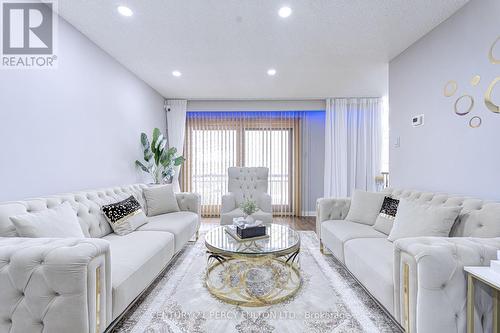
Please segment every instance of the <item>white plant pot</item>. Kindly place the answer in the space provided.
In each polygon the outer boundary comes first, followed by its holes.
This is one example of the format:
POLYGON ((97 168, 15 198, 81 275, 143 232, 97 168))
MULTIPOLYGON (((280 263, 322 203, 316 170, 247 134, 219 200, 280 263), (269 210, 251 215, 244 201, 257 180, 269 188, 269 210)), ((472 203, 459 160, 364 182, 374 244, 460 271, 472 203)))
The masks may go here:
POLYGON ((253 216, 249 215, 245 218, 245 221, 248 223, 253 223, 255 220, 253 216))

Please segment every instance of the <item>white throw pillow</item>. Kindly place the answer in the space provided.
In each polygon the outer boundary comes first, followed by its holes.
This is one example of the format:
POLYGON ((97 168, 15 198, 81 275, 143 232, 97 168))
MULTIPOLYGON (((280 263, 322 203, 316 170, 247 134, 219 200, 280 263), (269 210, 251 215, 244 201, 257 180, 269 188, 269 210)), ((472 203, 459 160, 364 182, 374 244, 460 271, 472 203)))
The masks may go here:
POLYGON ((29 213, 10 217, 10 219, 14 225, 19 236, 24 237, 39 238, 43 237, 66 238, 85 238, 75 211, 69 202, 66 202, 54 208, 33 213, 29 213))
POLYGON ((147 210, 147 216, 154 216, 167 213, 180 211, 175 194, 173 190, 173 184, 168 184, 166 185, 162 185, 145 188, 143 190, 143 194, 145 199, 147 210))
POLYGON ((376 230, 387 235, 389 235, 393 227, 394 218, 387 215, 381 214, 379 214, 376 219, 376 221, 373 227, 376 230))
POLYGON ((350 221, 369 225, 373 225, 380 211, 385 195, 384 193, 367 192, 360 190, 355 190, 352 197, 349 211, 345 219, 350 221))
POLYGON ((402 199, 399 204, 393 227, 387 239, 393 241, 401 238, 430 236, 441 237, 448 237, 451 229, 461 211, 461 207, 449 207, 418 203, 413 201, 402 199))
POLYGON ((124 235, 128 234, 144 224, 147 223, 147 218, 138 202, 132 194, 129 198, 116 203, 102 206, 101 210, 114 232, 119 235, 124 235))

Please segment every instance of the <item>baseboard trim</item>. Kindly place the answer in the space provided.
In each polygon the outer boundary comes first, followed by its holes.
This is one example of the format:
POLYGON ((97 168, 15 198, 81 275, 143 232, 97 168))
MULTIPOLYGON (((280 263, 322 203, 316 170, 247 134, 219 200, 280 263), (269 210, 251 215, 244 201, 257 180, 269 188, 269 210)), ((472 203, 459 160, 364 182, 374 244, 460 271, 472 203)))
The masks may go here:
POLYGON ((306 217, 312 217, 316 215, 316 212, 314 211, 302 211, 301 214, 301 216, 306 217))

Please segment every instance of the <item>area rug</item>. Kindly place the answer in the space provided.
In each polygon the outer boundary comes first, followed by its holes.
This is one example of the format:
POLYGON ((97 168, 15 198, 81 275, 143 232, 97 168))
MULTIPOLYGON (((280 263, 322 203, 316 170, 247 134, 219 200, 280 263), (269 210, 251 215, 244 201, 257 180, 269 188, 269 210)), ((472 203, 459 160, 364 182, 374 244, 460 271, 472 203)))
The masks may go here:
POLYGON ((204 276, 206 265, 206 253, 203 233, 196 243, 187 245, 172 262, 164 275, 158 278, 141 298, 116 326, 113 332, 130 333, 166 333, 174 332, 199 333, 208 332, 212 333, 235 332, 246 333, 309 332, 313 333, 332 332, 402 332, 390 318, 349 274, 333 257, 322 255, 319 250, 319 242, 314 231, 300 231, 301 243, 300 261, 303 284, 298 293, 286 302, 270 306, 255 308, 243 307, 227 304, 213 297, 204 287, 204 276))

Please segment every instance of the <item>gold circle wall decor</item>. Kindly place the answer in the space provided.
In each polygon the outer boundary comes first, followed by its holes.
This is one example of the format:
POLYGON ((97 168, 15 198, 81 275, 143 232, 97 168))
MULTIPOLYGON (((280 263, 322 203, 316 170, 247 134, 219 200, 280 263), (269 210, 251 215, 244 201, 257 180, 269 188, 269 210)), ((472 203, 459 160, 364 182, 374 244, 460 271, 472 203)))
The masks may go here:
POLYGON ((489 53, 489 59, 491 63, 496 64, 500 64, 500 59, 497 58, 493 55, 494 49, 496 45, 500 40, 500 35, 493 43, 490 48, 489 53))
POLYGON ((471 118, 469 122, 469 126, 472 128, 476 128, 480 127, 482 123, 482 119, 480 117, 476 116, 475 116, 471 118))
POLYGON ((452 80, 447 82, 444 88, 444 96, 449 97, 453 96, 457 90, 458 86, 456 81, 452 80))
POLYGON ((492 100, 492 93, 495 86, 500 80, 500 77, 496 77, 490 84, 487 89, 486 94, 485 92, 484 102, 487 108, 491 111, 495 113, 500 113, 500 106, 495 104, 492 100))
POLYGON ((481 77, 479 75, 475 75, 471 80, 471 85, 473 86, 477 86, 479 84, 481 77))
POLYGON ((462 116, 466 115, 471 112, 472 109, 474 105, 474 100, 472 96, 470 95, 462 95, 455 101, 454 108, 456 114, 460 116, 462 116), (469 99, 469 102, 470 104, 466 111, 460 111, 458 107, 459 102, 463 99, 469 99))

